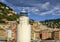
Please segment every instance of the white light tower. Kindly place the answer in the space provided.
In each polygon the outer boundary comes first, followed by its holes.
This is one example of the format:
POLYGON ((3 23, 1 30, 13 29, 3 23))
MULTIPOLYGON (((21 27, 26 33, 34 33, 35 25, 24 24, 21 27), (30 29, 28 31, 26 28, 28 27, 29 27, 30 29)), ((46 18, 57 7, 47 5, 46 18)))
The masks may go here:
POLYGON ((29 20, 28 13, 23 9, 20 14, 21 15, 19 19, 19 23, 17 29, 17 42, 31 42, 31 27, 29 23, 29 20))

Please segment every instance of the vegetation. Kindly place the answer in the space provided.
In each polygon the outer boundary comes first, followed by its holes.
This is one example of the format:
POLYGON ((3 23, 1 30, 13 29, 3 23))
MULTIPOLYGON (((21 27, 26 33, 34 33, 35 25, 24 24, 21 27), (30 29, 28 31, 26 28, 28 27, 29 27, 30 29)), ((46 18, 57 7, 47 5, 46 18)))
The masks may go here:
POLYGON ((48 26, 46 27, 55 28, 60 28, 60 19, 53 19, 49 20, 41 21, 42 24, 48 26))
POLYGON ((13 11, 14 10, 4 4, 0 2, 0 21, 1 23, 4 19, 8 21, 16 21, 17 19, 18 17, 19 19, 19 14, 17 14, 17 13, 13 11))
POLYGON ((33 19, 30 19, 29 23, 32 25, 33 25, 34 21, 33 19))

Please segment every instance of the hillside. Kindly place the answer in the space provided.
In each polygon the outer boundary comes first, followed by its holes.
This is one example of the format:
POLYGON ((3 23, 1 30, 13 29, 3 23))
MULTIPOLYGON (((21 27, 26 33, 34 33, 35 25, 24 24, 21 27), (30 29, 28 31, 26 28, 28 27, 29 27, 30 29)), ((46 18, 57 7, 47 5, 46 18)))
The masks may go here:
POLYGON ((14 10, 4 4, 0 2, 0 22, 5 21, 15 21, 19 16, 17 13, 13 11, 14 10))
POLYGON ((60 19, 53 19, 49 20, 41 21, 42 24, 48 27, 53 28, 60 28, 60 19))

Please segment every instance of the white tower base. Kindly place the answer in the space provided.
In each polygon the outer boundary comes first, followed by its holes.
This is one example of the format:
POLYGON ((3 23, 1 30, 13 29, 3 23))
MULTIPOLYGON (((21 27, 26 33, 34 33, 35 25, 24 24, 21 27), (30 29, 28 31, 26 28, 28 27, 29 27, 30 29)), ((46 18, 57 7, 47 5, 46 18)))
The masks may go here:
POLYGON ((29 18, 24 16, 23 16, 21 17, 20 18, 19 24, 20 23, 18 26, 17 31, 17 42, 31 42, 31 27, 29 23, 29 18))

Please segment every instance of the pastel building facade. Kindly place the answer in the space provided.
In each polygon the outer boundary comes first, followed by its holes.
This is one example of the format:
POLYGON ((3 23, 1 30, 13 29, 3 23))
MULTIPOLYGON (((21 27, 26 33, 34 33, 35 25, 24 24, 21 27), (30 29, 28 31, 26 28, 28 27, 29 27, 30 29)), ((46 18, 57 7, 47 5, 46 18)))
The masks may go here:
POLYGON ((35 40, 41 40, 39 39, 44 40, 60 40, 60 29, 58 28, 56 28, 52 29, 54 28, 49 28, 45 26, 38 22, 34 22, 36 23, 33 23, 32 28, 32 39, 35 40))

